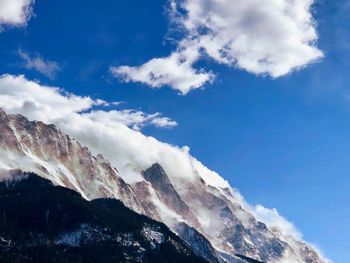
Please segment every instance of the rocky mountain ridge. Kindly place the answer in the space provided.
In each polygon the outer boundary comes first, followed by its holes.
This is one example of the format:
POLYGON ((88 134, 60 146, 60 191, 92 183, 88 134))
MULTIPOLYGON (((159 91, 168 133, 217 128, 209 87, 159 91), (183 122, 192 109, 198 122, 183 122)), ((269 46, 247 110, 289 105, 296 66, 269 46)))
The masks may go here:
POLYGON ((237 254, 265 262, 279 262, 287 257, 298 263, 326 263, 313 248, 302 241, 283 237, 278 230, 270 229, 262 222, 258 222, 237 194, 230 188, 215 187, 207 184, 200 174, 194 179, 188 180, 169 177, 165 170, 160 164, 156 163, 147 169, 139 172, 144 180, 128 184, 123 180, 123 176, 101 155, 93 156, 88 149, 75 140, 66 135, 52 125, 47 125, 41 122, 32 122, 20 115, 9 115, 0 109, 0 167, 4 170, 18 169, 34 172, 58 185, 64 186, 75 190, 88 200, 99 198, 115 198, 120 200, 128 207, 139 213, 144 214, 156 220, 163 222, 190 244, 200 254, 210 261, 245 262, 243 258, 235 255, 237 254), (210 246, 201 246, 206 249, 200 250, 197 242, 203 241, 202 237, 210 241, 210 246))

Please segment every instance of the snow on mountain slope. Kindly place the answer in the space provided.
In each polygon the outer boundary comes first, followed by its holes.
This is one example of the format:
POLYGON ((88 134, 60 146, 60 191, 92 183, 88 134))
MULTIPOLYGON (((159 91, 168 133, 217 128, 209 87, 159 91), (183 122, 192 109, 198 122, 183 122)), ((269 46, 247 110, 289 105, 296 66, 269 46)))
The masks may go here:
MULTIPOLYGON (((302 263, 306 262, 315 263, 328 262, 303 241, 270 222, 267 226, 255 219, 256 210, 247 204, 237 191, 231 188, 226 181, 215 172, 211 171, 190 155, 188 147, 181 148, 160 142, 137 131, 130 129, 122 123, 100 121, 90 116, 89 110, 93 110, 94 100, 69 94, 62 94, 57 88, 45 87, 21 77, 7 75, 0 77, 0 106, 10 113, 20 113, 32 120, 36 119, 53 124, 91 150, 94 155, 102 153, 111 164, 119 169, 119 175, 129 184, 135 196, 142 200, 142 211, 151 217, 164 222, 174 229, 179 222, 185 222, 190 226, 194 227, 207 238, 218 251, 232 255, 236 253, 271 262, 281 262, 286 259, 290 262, 302 263), (167 189, 152 184, 151 176, 145 178, 145 171, 151 168, 155 162, 159 164, 165 172, 167 189), (171 191, 171 197, 164 196, 171 191), (55 107, 56 103, 65 107, 55 107), (38 95, 45 92, 46 96, 38 95)), ((107 185, 115 179, 107 180, 107 185)), ((106 175, 100 177, 102 181, 106 175)), ((6 162, 2 165, 9 166, 6 162)), ((69 171, 74 175, 75 171, 69 171)))
POLYGON ((143 212, 142 207, 137 197, 133 194, 132 190, 120 177, 117 170, 106 160, 100 154, 96 157, 92 156, 88 149, 80 145, 80 143, 59 131, 52 125, 46 125, 41 122, 32 122, 20 115, 8 115, 0 109, 0 158, 3 169, 7 170, 16 169, 27 171, 35 172, 58 185, 67 187, 75 190, 81 194, 85 199, 93 199, 107 197, 120 199, 136 211, 143 212))

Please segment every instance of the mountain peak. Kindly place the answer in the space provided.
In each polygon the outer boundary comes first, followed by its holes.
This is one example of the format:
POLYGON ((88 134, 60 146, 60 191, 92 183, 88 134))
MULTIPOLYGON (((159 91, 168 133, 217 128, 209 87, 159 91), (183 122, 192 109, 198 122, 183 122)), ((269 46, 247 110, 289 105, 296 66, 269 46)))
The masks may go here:
POLYGON ((189 222, 192 226, 199 227, 200 223, 199 223, 197 218, 186 203, 184 201, 174 187, 164 169, 159 163, 154 163, 151 167, 146 170, 142 172, 142 174, 146 180, 151 184, 153 189, 156 190, 156 193, 159 200, 163 202, 168 209, 173 211, 187 222, 189 222))
POLYGON ((142 174, 146 180, 152 183, 152 184, 165 185, 171 185, 171 183, 165 171, 162 166, 158 163, 154 163, 151 167, 142 172, 142 174))

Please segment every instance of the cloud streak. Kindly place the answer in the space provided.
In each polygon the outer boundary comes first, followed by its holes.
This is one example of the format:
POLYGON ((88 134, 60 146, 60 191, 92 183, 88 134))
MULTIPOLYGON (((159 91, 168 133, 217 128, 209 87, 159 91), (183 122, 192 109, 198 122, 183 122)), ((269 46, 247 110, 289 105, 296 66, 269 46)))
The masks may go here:
POLYGON ((170 0, 169 14, 172 25, 185 36, 179 40, 176 50, 170 56, 161 58, 154 58, 142 65, 134 67, 126 66, 113 67, 111 71, 113 75, 127 81, 141 82, 155 88, 159 88, 163 86, 169 86, 185 95, 191 90, 199 88, 213 80, 214 75, 208 70, 195 68, 195 63, 205 56, 220 64, 247 71, 254 74, 269 75, 274 78, 285 75, 295 70, 305 67, 323 57, 322 51, 317 48, 316 44, 318 37, 314 20, 312 16, 312 8, 313 0, 266 0, 262 6, 261 1, 255 0, 170 0))
POLYGON ((97 110, 99 111, 94 111, 87 113, 81 114, 84 116, 94 121, 97 121, 105 124, 122 123, 131 128, 138 131, 142 129, 143 127, 151 125, 160 128, 171 128, 177 126, 177 122, 167 117, 163 117, 160 113, 149 114, 145 114, 144 112, 132 110, 116 110, 108 111, 97 110))
POLYGON ((45 59, 39 54, 35 53, 36 54, 30 54, 26 52, 21 49, 19 49, 17 53, 20 58, 24 61, 23 67, 30 70, 35 70, 39 72, 45 76, 51 79, 55 79, 57 74, 61 69, 58 63, 54 61, 52 61, 45 59))

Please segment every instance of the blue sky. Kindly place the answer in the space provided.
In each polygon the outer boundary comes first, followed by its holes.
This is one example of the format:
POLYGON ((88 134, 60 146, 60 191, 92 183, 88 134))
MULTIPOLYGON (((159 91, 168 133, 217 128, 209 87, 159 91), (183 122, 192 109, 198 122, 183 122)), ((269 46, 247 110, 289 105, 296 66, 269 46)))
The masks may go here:
POLYGON ((153 58, 167 56, 177 47, 169 38, 175 37, 176 33, 169 33, 169 21, 165 7, 168 1, 114 0, 97 1, 69 0, 51 1, 37 0, 34 7, 34 15, 26 27, 7 29, 0 34, 0 73, 25 74, 28 79, 35 79, 47 85, 62 87, 67 91, 80 95, 86 95, 111 101, 123 101, 122 107, 135 109, 150 113, 159 112, 177 122, 179 126, 169 129, 161 129, 149 126, 144 128, 143 132, 166 142, 178 145, 189 145, 194 156, 229 180, 232 185, 240 190, 247 200, 254 204, 261 203, 268 207, 275 207, 301 230, 307 241, 317 244, 334 262, 345 263, 350 256, 349 204, 350 200, 350 87, 350 32, 349 1, 317 1, 313 8, 313 15, 316 21, 319 40, 317 46, 324 54, 324 58, 302 69, 278 78, 253 74, 246 71, 219 64, 208 58, 201 59, 195 66, 209 69, 217 74, 214 82, 192 91, 185 96, 170 88, 152 89, 138 82, 126 83, 108 73, 111 66, 130 65, 139 65, 153 58), (44 59, 57 62, 60 69, 55 76, 48 76, 32 69, 25 68, 19 50, 31 56, 38 54, 44 59))

